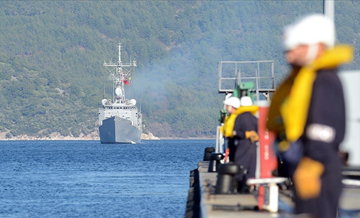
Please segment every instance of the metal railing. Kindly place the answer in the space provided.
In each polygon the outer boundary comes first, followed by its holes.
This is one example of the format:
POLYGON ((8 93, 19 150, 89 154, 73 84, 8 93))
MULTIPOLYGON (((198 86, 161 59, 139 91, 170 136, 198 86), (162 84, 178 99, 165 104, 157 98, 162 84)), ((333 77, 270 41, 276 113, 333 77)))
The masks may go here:
POLYGON ((263 60, 259 61, 223 61, 219 62, 218 67, 218 89, 219 93, 232 93, 238 83, 239 84, 245 81, 253 81, 256 87, 252 91, 256 93, 256 101, 260 101, 260 93, 267 93, 274 92, 276 87, 275 87, 274 64, 274 60, 263 60))

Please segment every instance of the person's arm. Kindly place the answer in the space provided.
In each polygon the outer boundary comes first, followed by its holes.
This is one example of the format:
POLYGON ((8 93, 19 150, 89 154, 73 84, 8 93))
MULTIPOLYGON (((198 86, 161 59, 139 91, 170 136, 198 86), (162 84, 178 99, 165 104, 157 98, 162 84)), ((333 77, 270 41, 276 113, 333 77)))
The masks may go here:
POLYGON ((345 133, 345 108, 343 92, 340 80, 335 73, 320 72, 314 83, 311 104, 310 103, 307 125, 304 131, 304 142, 305 154, 315 160, 317 160, 325 164, 332 161, 334 154, 337 154, 339 144, 343 140, 345 133))
POLYGON ((233 132, 234 138, 241 139, 250 139, 251 141, 252 142, 257 141, 259 137, 258 136, 257 131, 252 130, 248 131, 244 130, 245 129, 249 129, 245 127, 249 127, 253 126, 252 121, 250 118, 249 120, 247 116, 238 116, 235 121, 234 129, 233 132))
POLYGON ((244 128, 240 128, 244 125, 241 116, 238 116, 235 121, 234 126, 233 132, 234 138, 240 139, 244 139, 246 138, 245 131, 241 130, 244 128))

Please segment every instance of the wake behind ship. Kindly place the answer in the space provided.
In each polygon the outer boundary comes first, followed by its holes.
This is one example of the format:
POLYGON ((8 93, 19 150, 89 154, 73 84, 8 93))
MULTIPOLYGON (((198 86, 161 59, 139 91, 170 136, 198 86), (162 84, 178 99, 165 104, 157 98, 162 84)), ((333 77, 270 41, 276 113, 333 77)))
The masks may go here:
POLYGON ((114 89, 113 99, 102 99, 102 108, 99 109, 99 121, 100 125, 99 128, 100 142, 103 144, 130 144, 141 143, 142 125, 141 113, 136 106, 136 99, 131 99, 129 100, 125 98, 125 91, 124 87, 130 83, 132 71, 137 66, 135 61, 129 64, 123 64, 121 60, 121 45, 119 42, 118 46, 119 58, 116 63, 104 63, 104 66, 108 68, 112 68, 110 71, 114 89))

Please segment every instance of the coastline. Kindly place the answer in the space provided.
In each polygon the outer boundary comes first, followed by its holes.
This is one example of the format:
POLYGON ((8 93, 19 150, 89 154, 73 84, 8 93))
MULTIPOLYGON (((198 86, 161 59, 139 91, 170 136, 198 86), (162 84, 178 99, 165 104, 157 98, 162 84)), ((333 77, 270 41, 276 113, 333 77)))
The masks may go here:
MULTIPOLYGON (((47 141, 68 140, 100 140, 98 133, 92 133, 88 135, 80 135, 79 137, 69 136, 64 136, 59 133, 53 133, 46 137, 41 137, 24 135, 20 135, 15 137, 7 138, 6 136, 6 132, 1 132, 0 135, 0 141, 25 141, 38 140, 47 141)), ((141 138, 143 140, 159 140, 161 139, 155 136, 150 132, 149 133, 149 134, 142 133, 141 138)))
MULTIPOLYGON (((81 134, 77 137, 73 136, 64 136, 59 133, 60 132, 55 132, 45 137, 30 136, 26 135, 26 134, 13 137, 10 137, 10 138, 6 136, 8 132, 0 132, 0 141, 4 141, 29 140, 41 140, 45 141, 58 140, 100 140, 98 132, 93 132, 87 135, 81 134)), ((155 136, 150 132, 146 133, 142 133, 141 138, 143 140, 216 140, 216 137, 189 137, 185 138, 175 137, 159 137, 155 136)))
MULTIPOLYGON (((24 135, 19 136, 10 138, 0 137, 0 141, 34 141, 38 140, 43 141, 51 141, 66 140, 70 141, 73 140, 75 141, 80 140, 78 141, 85 140, 92 140, 96 141, 101 139, 97 136, 84 136, 80 137, 66 136, 45 137, 36 137, 24 135)), ((160 137, 150 136, 147 134, 142 134, 141 140, 146 140, 215 140, 215 138, 193 137, 186 138, 170 137, 160 137)))

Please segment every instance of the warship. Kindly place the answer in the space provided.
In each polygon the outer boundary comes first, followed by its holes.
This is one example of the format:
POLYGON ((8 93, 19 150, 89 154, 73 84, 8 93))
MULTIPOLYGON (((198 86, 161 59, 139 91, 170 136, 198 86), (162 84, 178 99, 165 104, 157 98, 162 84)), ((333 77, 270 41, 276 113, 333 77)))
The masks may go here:
POLYGON ((118 45, 118 61, 115 63, 110 62, 108 63, 104 62, 104 66, 108 69, 113 85, 113 95, 112 99, 102 99, 102 106, 99 110, 99 128, 100 142, 103 144, 134 144, 141 143, 142 125, 142 119, 141 110, 138 110, 135 99, 126 99, 125 94, 125 85, 130 85, 132 74, 136 66, 136 61, 133 61, 127 64, 124 64, 121 59, 121 42, 118 45))

